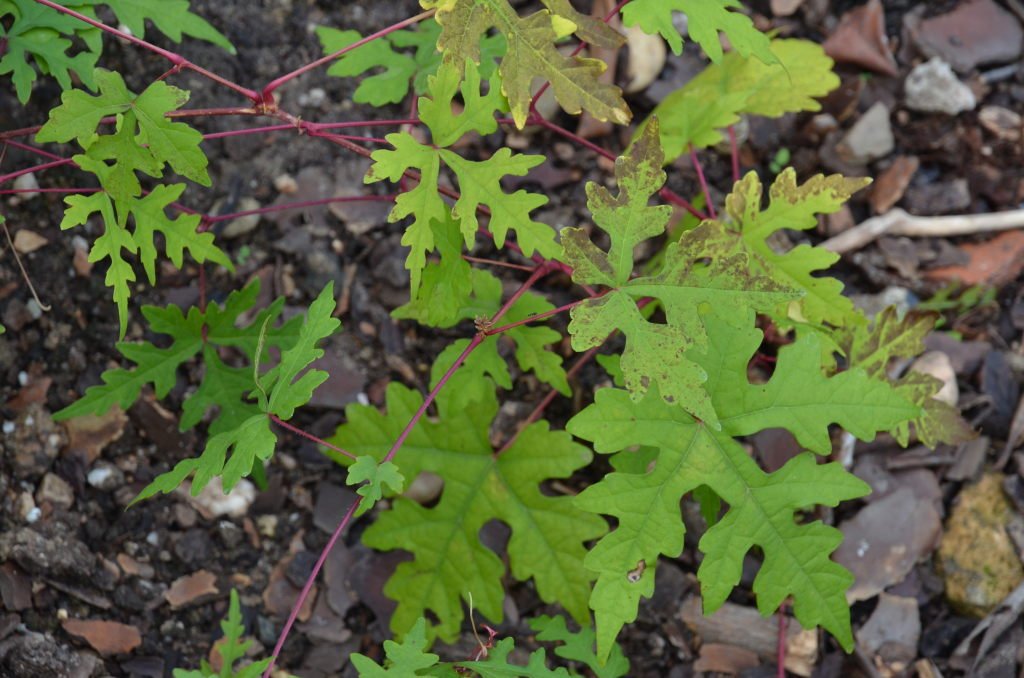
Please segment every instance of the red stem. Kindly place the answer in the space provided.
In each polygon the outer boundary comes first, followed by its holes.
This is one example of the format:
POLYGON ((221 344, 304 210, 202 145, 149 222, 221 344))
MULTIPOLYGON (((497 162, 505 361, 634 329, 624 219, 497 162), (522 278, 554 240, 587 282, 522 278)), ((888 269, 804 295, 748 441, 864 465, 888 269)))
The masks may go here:
POLYGON ((434 10, 429 10, 392 25, 357 41, 333 53, 325 56, 298 69, 277 78, 272 81, 263 88, 258 101, 266 106, 273 106, 273 92, 283 84, 325 64, 333 61, 347 53, 379 38, 428 18, 434 14, 434 10))
POLYGON ((550 310, 533 315, 529 317, 500 327, 487 329, 484 333, 489 336, 499 334, 520 326, 548 318, 573 308, 595 297, 589 297, 550 310))
POLYGON ((28 144, 8 139, 2 142, 7 145, 53 160, 62 160, 63 158, 58 155, 45 150, 34 147, 28 144))
POLYGON ((215 82, 231 89, 245 96, 255 104, 259 104, 261 100, 259 93, 248 89, 194 64, 180 55, 164 49, 137 37, 123 32, 61 5, 51 0, 34 0, 39 4, 43 5, 67 15, 146 49, 165 58, 173 64, 180 70, 186 68, 215 82))
POLYGON ((0 184, 4 183, 17 177, 35 172, 40 172, 55 167, 76 164, 70 159, 60 159, 5 174, 0 176, 0 184))
POLYGON ((355 455, 324 440, 292 425, 286 421, 273 414, 268 414, 269 418, 278 425, 293 433, 316 443, 334 451, 353 460, 357 458, 355 455))
POLYGON ((689 150, 691 159, 697 174, 699 183, 705 199, 705 205, 712 220, 717 218, 709 187, 701 164, 692 143, 689 150))

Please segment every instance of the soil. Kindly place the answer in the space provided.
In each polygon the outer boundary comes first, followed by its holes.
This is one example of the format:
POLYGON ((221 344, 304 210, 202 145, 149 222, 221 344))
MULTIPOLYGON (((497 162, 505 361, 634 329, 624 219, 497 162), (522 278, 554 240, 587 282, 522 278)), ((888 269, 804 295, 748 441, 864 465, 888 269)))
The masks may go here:
MULTIPOLYGON (((267 484, 244 517, 207 517, 177 494, 125 508, 140 488, 159 473, 202 450, 203 432, 179 432, 175 414, 197 375, 184 371, 166 399, 145 395, 124 414, 99 421, 97 431, 53 423, 51 414, 71 403, 116 360, 117 315, 103 282, 103 265, 85 274, 76 271, 76 237, 96 238, 97 224, 61 233, 61 195, 47 194, 3 205, 11 233, 26 228, 46 238, 47 245, 20 258, 47 312, 40 313, 7 247, 0 256, 0 394, 0 461, 0 676, 169 676, 174 668, 196 668, 218 637, 231 587, 240 593, 254 658, 272 649, 294 596, 350 499, 342 471, 301 438, 282 434, 267 484), (114 620, 139 631, 142 640, 130 651, 99 654, 62 624, 68 618, 114 620), (166 593, 185 576, 211 574, 214 589, 175 609, 166 593), (89 474, 100 467, 113 479, 98 486, 89 474), (38 509, 31 522, 24 518, 30 502, 38 509)), ((293 422, 315 435, 328 436, 344 418, 344 405, 361 400, 382 406, 385 385, 393 380, 424 390, 433 358, 453 339, 472 335, 471 323, 437 332, 389 316, 408 296, 401 223, 387 224, 383 209, 360 215, 369 228, 351 229, 327 207, 264 215, 251 233, 219 241, 239 265, 234 275, 207 266, 209 298, 220 301, 255 275, 263 282, 262 302, 284 294, 287 315, 304 307, 329 279, 347 293, 342 332, 327 344, 333 378, 326 391, 293 422)), ((844 131, 879 100, 892 110, 895 153, 858 170, 877 177, 896 155, 915 155, 921 162, 900 206, 924 209, 965 179, 968 203, 948 210, 969 213, 1018 208, 1024 199, 1024 152, 1018 142, 992 140, 977 119, 984 105, 1024 111, 1024 76, 1021 69, 994 82, 969 74, 980 96, 978 109, 954 117, 908 111, 903 103, 902 78, 921 58, 901 38, 902 15, 920 8, 935 15, 960 3, 886 2, 885 28, 896 43, 900 78, 865 77, 859 68, 839 66, 844 85, 823 104, 844 131)), ((1013 436, 1024 364, 1019 351, 1024 312, 1019 265, 984 305, 945 310, 947 326, 967 342, 941 345, 953 359, 964 414, 990 439, 974 466, 963 470, 970 449, 939 449, 932 458, 911 460, 891 440, 856 446, 857 459, 875 459, 884 469, 918 469, 937 487, 936 511, 947 516, 961 492, 988 467, 999 466, 1013 484, 1023 466, 1002 443, 1013 436)), ((417 2, 342 2, 323 0, 192 1, 193 9, 226 33, 239 50, 236 58, 191 39, 178 49, 191 60, 251 88, 320 57, 314 25, 352 28, 366 34, 418 12, 417 2)), ((321 140, 280 132, 207 141, 213 189, 190 185, 181 201, 202 213, 217 214, 324 195, 335 188, 360 189, 367 162, 321 140), (298 182, 295 195, 280 195, 285 176, 298 182)), ((375 553, 358 542, 370 518, 362 518, 343 538, 320 585, 320 604, 289 639, 278 665, 303 678, 356 674, 345 658, 356 650, 378 658, 393 605, 380 589, 403 555, 375 553)), ((679 615, 685 599, 696 593, 696 536, 689 536, 684 554, 659 564, 656 594, 620 639, 636 676, 689 676, 699 669, 707 639, 679 615)), ((911 302, 931 298, 944 281, 927 277, 929 268, 967 261, 961 245, 988 240, 987 236, 954 240, 886 238, 842 259, 837 269, 851 295, 874 295, 894 286, 911 302)), ((977 622, 948 604, 930 546, 889 592, 918 601, 921 632, 901 666, 928 661, 948 676, 966 670, 952 651, 977 622)), ((552 170, 527 177, 524 184, 551 197, 537 220, 566 225, 586 223, 584 183, 608 176, 609 163, 542 131, 522 136, 526 152, 553 153, 552 170)), ((848 169, 834 151, 836 138, 814 134, 810 114, 752 121, 741 155, 743 166, 771 178, 770 164, 784 147, 801 176, 848 169)), ((328 77, 321 67, 284 87, 280 105, 310 121, 405 118, 407 105, 370 108, 350 101, 357 79, 328 77)), ((156 339, 140 324, 140 305, 193 304, 199 299, 198 268, 190 263, 181 271, 162 265, 157 287, 139 283, 134 291, 127 340, 156 339)), ((760 26, 821 41, 857 2, 814 0, 792 17, 774 18, 766 0, 751 3, 760 26)), ((815 676, 895 675, 897 664, 864 648, 849 656, 822 635, 815 676)), ((525 619, 557 610, 541 603, 531 585, 509 583, 505 622, 495 628, 525 652, 537 646, 525 619)), ((26 108, 19 105, 5 79, 0 86, 0 130, 40 124, 61 93, 43 78, 26 108)), ((107 39, 103 64, 120 72, 137 92, 166 71, 166 63, 149 53, 107 39)), ((699 52, 689 47, 682 57, 671 56, 657 84, 630 100, 639 120, 692 68, 699 52)), ((557 398, 547 414, 557 427, 578 409, 604 375, 597 367, 584 369, 573 382, 575 398, 557 398)), ((240 106, 240 100, 188 71, 170 80, 192 92, 191 107, 240 106)), ((524 379, 505 397, 508 429, 546 393, 535 381, 524 379)), ((701 158, 718 203, 731 182, 729 156, 708 151, 701 158)), ((685 197, 699 194, 696 172, 681 161, 670 170, 669 187, 685 197)), ((1019 661, 1023 634, 1007 631, 988 654, 1019 661)), ((214 116, 195 123, 205 134, 258 124, 252 120, 214 116)), ((83 174, 61 168, 37 176, 44 186, 81 186, 83 174)), ((853 605, 854 627, 861 629, 881 604, 873 597, 853 605)), ((5 171, 35 164, 35 157, 11 146, 0 166, 5 171)), ((438 652, 453 660, 471 655, 475 642, 467 626, 461 642, 438 652)), ((557 304, 572 300, 569 281, 556 279, 541 288, 557 304)), ((856 196, 845 219, 858 223, 872 214, 867 193, 856 196)), ((744 676, 774 675, 773 657, 742 669, 744 676)), ((750 570, 731 602, 752 607, 750 570)), ((762 462, 788 443, 754 440, 762 462)), ((613 132, 595 141, 619 152, 628 138, 613 132)), ((862 510, 856 502, 825 518, 838 524, 862 510)), ((819 241, 840 224, 831 218, 809 240, 819 241)), ((155 33, 146 38, 169 48, 174 46, 155 33)), ((575 130, 576 122, 561 114, 558 123, 575 130)))

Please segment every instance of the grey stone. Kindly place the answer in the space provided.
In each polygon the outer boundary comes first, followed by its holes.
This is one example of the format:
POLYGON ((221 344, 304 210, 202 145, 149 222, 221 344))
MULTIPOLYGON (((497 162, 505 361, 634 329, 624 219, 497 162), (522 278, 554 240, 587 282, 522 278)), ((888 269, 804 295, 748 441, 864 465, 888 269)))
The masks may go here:
POLYGON ((905 82, 906 106, 912 110, 923 112, 936 112, 954 115, 975 109, 977 102, 972 91, 967 85, 960 81, 950 66, 940 58, 935 57, 917 66, 911 71, 905 82))
POLYGON ((895 143, 890 121, 888 109, 883 102, 878 102, 865 112, 847 133, 837 148, 842 159, 849 162, 862 165, 886 156, 893 151, 895 143))

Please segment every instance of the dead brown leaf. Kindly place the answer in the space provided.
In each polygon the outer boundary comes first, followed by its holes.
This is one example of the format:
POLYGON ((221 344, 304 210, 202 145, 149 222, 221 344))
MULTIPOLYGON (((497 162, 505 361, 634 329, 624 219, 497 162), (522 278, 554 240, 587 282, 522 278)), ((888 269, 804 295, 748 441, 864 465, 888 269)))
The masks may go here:
POLYGON ((69 441, 64 453, 68 456, 77 456, 91 465, 100 455, 107 445, 119 439, 122 435, 127 419, 125 414, 120 408, 115 406, 103 416, 89 415, 73 418, 64 423, 68 436, 69 441))
POLYGON ((177 578, 165 593, 164 598, 170 605, 172 609, 177 609, 201 599, 218 594, 216 583, 217 578, 215 574, 205 570, 200 570, 192 574, 177 578))
POLYGON ((84 640, 95 650, 100 654, 106 656, 110 655, 125 654, 140 646, 142 642, 141 634, 136 627, 110 621, 92 620, 66 619, 62 621, 62 626, 68 634, 84 640))
POLYGON ((959 248, 969 256, 967 265, 946 267, 929 270, 926 274, 928 278, 946 281, 958 280, 965 285, 987 284, 995 286, 1001 286, 1014 280, 1024 268, 1024 231, 1007 231, 986 242, 965 244, 959 248))

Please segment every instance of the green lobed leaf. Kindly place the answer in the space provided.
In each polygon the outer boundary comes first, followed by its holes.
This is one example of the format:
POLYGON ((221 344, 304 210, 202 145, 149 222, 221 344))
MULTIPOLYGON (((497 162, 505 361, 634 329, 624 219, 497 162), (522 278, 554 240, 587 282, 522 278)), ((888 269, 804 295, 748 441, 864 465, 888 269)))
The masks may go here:
POLYGON ((315 361, 324 355, 323 350, 316 347, 320 342, 335 333, 342 323, 332 316, 336 306, 333 294, 333 281, 330 281, 310 306, 295 343, 284 350, 279 363, 259 378, 259 386, 270 392, 268 402, 260 401, 263 411, 286 420, 291 419, 295 410, 309 401, 314 390, 330 376, 326 371, 315 369, 305 370, 315 361))
MULTIPOLYGON (((216 477, 220 477, 225 492, 229 492, 241 478, 250 474, 255 464, 268 460, 274 452, 277 438, 270 426, 271 415, 290 420, 296 408, 307 403, 314 390, 327 376, 322 370, 307 370, 308 365, 324 354, 315 345, 334 332, 341 323, 331 316, 335 306, 332 283, 328 283, 311 305, 293 341, 287 343, 297 322, 292 320, 276 333, 266 333, 266 326, 280 312, 281 304, 276 304, 257 316, 246 330, 250 336, 241 341, 242 330, 224 332, 228 318, 251 306, 259 291, 255 283, 229 298, 224 308, 213 312, 214 328, 237 346, 256 346, 249 355, 254 367, 247 371, 249 377, 248 398, 257 398, 257 402, 233 403, 219 416, 227 418, 207 442, 201 456, 180 461, 172 470, 160 475, 141 491, 132 504, 160 493, 170 493, 193 475, 191 493, 196 496, 216 477), (263 351, 270 344, 284 346, 279 363, 256 379, 263 351)), ((185 424, 194 425, 199 419, 197 412, 237 396, 238 392, 225 391, 218 396, 200 387, 195 405, 187 405, 185 424)), ((226 369, 220 360, 207 362, 207 377, 213 369, 216 378, 234 388, 242 375, 234 369, 226 369)), ((186 319, 201 341, 204 315, 193 307, 186 319)), ((181 316, 181 311, 172 305, 167 313, 172 322, 152 325, 155 331, 169 332, 181 316)), ((208 331, 205 341, 215 343, 208 331)), ((156 318, 162 318, 161 309, 156 309, 156 318)))
POLYGON ((638 444, 659 449, 654 465, 639 472, 614 472, 583 492, 576 501, 584 509, 616 516, 619 526, 588 554, 586 565, 600 573, 590 602, 597 619, 599 654, 606 653, 621 626, 634 619, 640 596, 649 597, 653 591, 653 570, 660 553, 674 558, 682 551, 684 530, 677 505, 682 495, 704 485, 730 507, 725 516, 705 534, 698 546, 705 556, 698 574, 708 614, 721 605, 740 579, 744 555, 756 544, 766 556, 753 585, 762 614, 771 614, 787 596, 793 596, 795 613, 803 626, 823 625, 847 648, 852 642, 845 592, 853 577, 827 557, 842 539, 838 531, 819 523, 799 524, 793 514, 813 504, 830 505, 866 494, 867 486, 836 464, 817 465, 810 454, 800 455, 774 474, 765 474, 732 438, 770 428, 786 428, 817 453, 829 453, 828 423, 838 423, 863 441, 917 415, 920 410, 891 385, 858 369, 825 378, 821 371, 818 337, 812 333, 781 349, 773 376, 767 384, 749 384, 745 368, 763 339, 750 316, 743 329, 718 319, 709 319, 707 350, 692 356, 708 373, 707 388, 723 429, 716 431, 662 400, 654 390, 638 402, 617 388, 598 391, 593 404, 571 420, 567 427, 572 434, 594 442, 596 451, 609 454, 638 444))
POLYGON ((0 19, 13 18, 0 22, 0 41, 6 42, 6 49, 0 56, 0 75, 11 74, 19 101, 24 104, 29 101, 33 85, 37 78, 37 68, 40 73, 52 75, 63 89, 71 89, 73 74, 89 87, 92 83, 92 72, 99 57, 100 31, 76 19, 30 0, 0 0, 0 19), (78 50, 73 55, 69 52, 75 47, 73 37, 85 40, 85 49, 78 50))
POLYGON ((521 18, 506 0, 421 0, 422 7, 437 9, 436 20, 443 28, 438 44, 446 62, 462 65, 467 58, 478 64, 481 60, 480 40, 492 27, 504 36, 508 46, 498 70, 502 80, 502 91, 508 99, 516 126, 521 129, 525 124, 533 94, 532 85, 536 78, 549 82, 556 99, 567 112, 577 114, 585 110, 596 118, 626 125, 631 116, 618 87, 601 82, 599 78, 607 66, 598 59, 562 55, 557 48, 556 41, 572 32, 598 46, 617 47, 622 39, 609 29, 575 11, 567 0, 545 0, 547 8, 521 18))
MULTIPOLYGON (((722 129, 737 123, 743 114, 777 117, 789 112, 818 111, 821 105, 815 100, 824 96, 839 86, 839 79, 832 71, 833 62, 819 45, 806 40, 780 39, 771 42, 771 53, 777 57, 777 62, 769 63, 747 58, 737 52, 726 54, 720 63, 710 65, 682 88, 668 95, 654 110, 650 116, 661 119, 661 139, 668 163, 690 149, 709 147, 723 141, 722 129)), ((633 0, 626 9, 642 1, 633 0)), ((684 0, 688 4, 697 0, 684 0)))
MULTIPOLYGON (((390 510, 381 512, 364 534, 364 544, 384 551, 399 548, 413 552, 414 560, 401 564, 385 587, 385 594, 399 603, 390 623, 395 633, 407 632, 428 609, 440 620, 435 633, 448 641, 457 635, 464 615, 461 601, 471 595, 476 608, 490 620, 502 619, 504 565, 501 559, 480 541, 480 528, 494 518, 511 526, 508 556, 512 576, 521 581, 532 579, 542 600, 561 603, 580 622, 589 618, 586 602, 590 580, 582 565, 585 542, 602 534, 601 521, 572 507, 570 497, 542 494, 540 484, 551 478, 566 478, 591 460, 589 450, 572 442, 566 433, 549 431, 546 421, 525 428, 513 446, 496 456, 489 440, 489 428, 499 409, 492 385, 484 379, 465 384, 470 393, 459 399, 446 387, 436 399, 440 420, 420 419, 393 460, 406 478, 414 478, 426 470, 444 477, 445 486, 437 506, 428 509, 406 498, 396 498, 390 510)), ((422 402, 422 396, 394 382, 387 389, 387 416, 370 407, 351 405, 346 409, 347 421, 329 441, 358 456, 369 455, 381 460, 422 402)))
MULTIPOLYGON (((389 216, 390 223, 412 215, 413 219, 401 242, 411 248, 405 264, 411 279, 411 299, 418 299, 427 255, 434 250, 439 239, 448 237, 448 209, 438 192, 441 162, 455 173, 461 194, 450 213, 457 222, 467 247, 472 246, 480 226, 476 212, 481 206, 491 210, 489 229, 499 247, 503 246, 509 230, 516 230, 518 243, 527 257, 537 252, 548 258, 558 254, 554 229, 530 218, 530 212, 547 203, 547 197, 520 189, 507 195, 500 182, 506 176, 522 176, 545 160, 542 156, 513 155, 509 148, 501 148, 484 162, 467 160, 450 150, 421 144, 408 133, 400 132, 385 137, 394 149, 379 149, 371 155, 374 162, 364 180, 368 184, 386 180, 397 183, 409 169, 420 172, 419 184, 399 195, 389 216)), ((454 143, 466 132, 490 133, 497 127, 492 114, 501 101, 495 90, 479 95, 475 64, 463 62, 468 74, 463 84, 465 108, 459 116, 451 116, 450 108, 458 73, 456 66, 444 66, 430 80, 430 97, 421 97, 419 106, 436 142, 454 143)), ((452 279, 453 267, 443 264, 431 273, 433 280, 452 279)), ((453 308, 447 304, 444 311, 425 311, 433 317, 451 317, 453 308)), ((449 249, 448 258, 453 262, 454 254, 449 249)))
POLYGON ((174 669, 173 674, 174 678, 256 678, 262 674, 270 664, 270 658, 251 663, 239 669, 235 669, 235 663, 244 658, 247 650, 252 644, 253 640, 241 641, 244 634, 244 622, 241 612, 239 599, 236 589, 232 589, 230 593, 228 615, 219 623, 224 637, 214 646, 213 652, 220 656, 220 671, 215 671, 208 661, 202 660, 200 670, 192 670, 174 669))
POLYGON ((230 54, 236 54, 234 46, 224 35, 203 18, 189 11, 189 0, 91 0, 93 5, 106 4, 115 14, 119 22, 125 26, 131 34, 141 38, 145 37, 147 20, 159 31, 176 43, 180 43, 185 35, 205 41, 222 48, 230 54))
POLYGON ((755 28, 750 18, 739 12, 729 10, 743 7, 738 0, 632 0, 622 8, 623 23, 628 26, 638 25, 649 34, 660 33, 669 44, 675 54, 681 54, 683 40, 671 17, 674 12, 686 13, 688 35, 701 46, 712 61, 719 62, 724 58, 719 33, 724 34, 734 50, 745 58, 755 57, 765 64, 773 64, 778 62, 767 36, 755 28))
POLYGON ((425 675, 419 672, 436 666, 440 656, 427 652, 429 644, 426 634, 426 621, 421 617, 409 630, 401 643, 386 639, 383 644, 388 663, 387 668, 379 665, 368 657, 359 653, 351 653, 350 658, 352 663, 358 671, 361 678, 376 678, 390 676, 405 678, 410 676, 425 675))
POLYGON ((615 644, 607 661, 602 663, 598 658, 595 649, 596 636, 593 628, 583 627, 579 632, 573 632, 568 629, 564 617, 543 615, 526 621, 531 629, 537 632, 536 639, 542 641, 557 641, 563 644, 554 648, 554 653, 558 656, 571 661, 581 662, 589 668, 597 678, 618 678, 629 675, 630 663, 619 645, 615 644))
POLYGON ((151 84, 137 97, 127 89, 120 74, 97 68, 94 75, 100 94, 94 97, 81 90, 71 90, 63 93, 61 105, 51 110, 48 120, 35 137, 38 142, 68 142, 76 139, 88 158, 96 164, 107 165, 107 161, 113 161, 111 173, 98 172, 94 167, 87 168, 98 175, 105 189, 116 198, 136 197, 142 192, 135 179, 135 185, 128 185, 127 175, 137 170, 159 178, 165 163, 181 175, 205 186, 212 185, 206 169, 208 162, 200 147, 202 134, 184 123, 172 121, 166 117, 169 112, 182 107, 189 100, 188 92, 159 81, 151 84), (118 117, 114 135, 98 135, 97 130, 101 119, 113 115, 118 117), (117 166, 122 162, 127 163, 126 169, 117 166))

